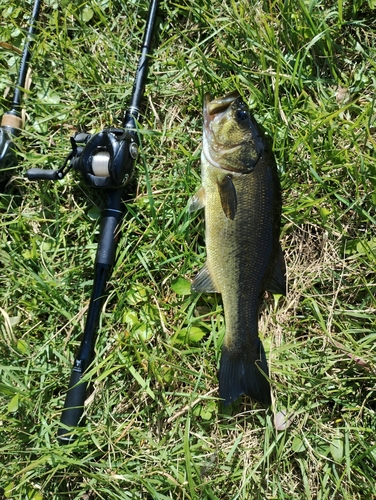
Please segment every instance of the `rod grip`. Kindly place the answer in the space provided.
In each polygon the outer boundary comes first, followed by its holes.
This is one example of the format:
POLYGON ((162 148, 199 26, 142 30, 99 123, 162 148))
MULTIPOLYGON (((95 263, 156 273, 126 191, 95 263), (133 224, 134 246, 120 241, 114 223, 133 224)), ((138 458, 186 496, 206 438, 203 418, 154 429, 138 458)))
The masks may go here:
POLYGON ((22 129, 23 127, 23 121, 21 117, 11 113, 5 113, 2 118, 1 123, 1 127, 7 127, 15 129, 22 129))
POLYGON ((75 435, 71 432, 80 425, 83 425, 82 418, 87 391, 87 382, 80 382, 84 373, 73 369, 70 380, 68 390, 66 396, 65 403, 60 422, 64 425, 59 428, 57 433, 58 439, 61 444, 67 444, 75 440, 75 435), (71 426, 71 430, 67 429, 71 426))

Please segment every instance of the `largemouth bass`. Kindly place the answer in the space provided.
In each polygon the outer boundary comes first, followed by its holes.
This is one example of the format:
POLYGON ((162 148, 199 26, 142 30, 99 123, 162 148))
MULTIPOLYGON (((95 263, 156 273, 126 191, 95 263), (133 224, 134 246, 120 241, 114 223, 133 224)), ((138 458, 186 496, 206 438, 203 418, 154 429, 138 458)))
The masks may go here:
POLYGON ((281 190, 274 156, 259 126, 238 94, 232 93, 222 98, 211 100, 210 96, 205 97, 202 160, 202 186, 190 201, 190 211, 205 207, 205 232, 207 259, 205 266, 197 275, 192 284, 192 290, 198 292, 216 292, 222 295, 226 330, 219 369, 219 393, 226 406, 244 394, 268 406, 271 402, 268 368, 265 352, 258 334, 258 320, 260 300, 265 290, 286 294, 284 260, 279 241, 281 210, 281 190))

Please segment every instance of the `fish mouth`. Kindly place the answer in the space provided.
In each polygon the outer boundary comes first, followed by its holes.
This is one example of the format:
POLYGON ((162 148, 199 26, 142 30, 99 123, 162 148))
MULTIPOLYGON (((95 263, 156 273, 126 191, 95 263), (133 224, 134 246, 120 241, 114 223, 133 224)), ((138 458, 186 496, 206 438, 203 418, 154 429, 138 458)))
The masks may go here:
POLYGON ((205 94, 204 99, 204 111, 203 109, 205 127, 208 127, 210 122, 213 120, 214 116, 227 110, 230 105, 237 99, 240 97, 240 94, 236 91, 226 95, 226 96, 219 98, 213 100, 210 94, 205 94))
MULTIPOLYGON (((209 140, 211 133, 210 123, 212 122, 214 118, 227 110, 240 96, 240 95, 236 90, 220 98, 213 99, 209 93, 205 94, 204 99, 204 105, 203 109, 204 121, 203 148, 203 153, 207 160, 214 166, 221 169, 230 171, 240 173, 237 169, 225 168, 216 161, 210 153, 209 140)), ((227 153, 235 152, 240 146, 240 144, 235 144, 232 148, 227 151, 227 153)))

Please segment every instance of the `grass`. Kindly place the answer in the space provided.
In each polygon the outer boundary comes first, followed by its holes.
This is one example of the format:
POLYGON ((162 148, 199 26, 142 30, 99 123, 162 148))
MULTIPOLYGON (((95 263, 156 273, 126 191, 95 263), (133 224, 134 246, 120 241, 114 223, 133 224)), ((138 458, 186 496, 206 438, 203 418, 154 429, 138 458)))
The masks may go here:
MULTIPOLYGON (((26 115, 19 166, 1 198, 0 276, 0 497, 16 499, 278 499, 376 499, 376 361, 375 116, 375 73, 376 47, 374 2, 290 1, 262 2, 205 0, 161 2, 158 24, 158 39, 145 92, 141 155, 122 226, 117 258, 102 315, 95 364, 89 374, 94 388, 86 406, 87 423, 74 444, 60 448, 56 435, 72 363, 79 344, 88 304, 103 195, 86 188, 73 173, 58 183, 31 183, 23 175, 29 167, 58 168, 69 151, 69 138, 79 126, 93 133, 108 125, 119 125, 130 94, 149 2, 144 1, 94 0, 82 3, 46 1, 43 5, 33 60, 33 83, 25 101, 26 115), (266 297, 259 326, 270 363, 274 407, 267 412, 246 398, 230 409, 222 408, 218 400, 217 370, 225 327, 220 296, 190 294, 189 282, 205 260, 203 214, 190 216, 185 207, 199 185, 203 93, 209 91, 216 97, 237 88, 272 139, 283 188, 282 244, 286 255, 289 291, 286 299, 266 297), (274 413, 284 411, 291 424, 283 431, 275 430, 274 413)), ((22 48, 23 30, 31 8, 30 1, 1 0, 1 41, 22 48)), ((6 92, 15 80, 19 56, 4 43, 0 48, 1 108, 7 110, 6 92)))

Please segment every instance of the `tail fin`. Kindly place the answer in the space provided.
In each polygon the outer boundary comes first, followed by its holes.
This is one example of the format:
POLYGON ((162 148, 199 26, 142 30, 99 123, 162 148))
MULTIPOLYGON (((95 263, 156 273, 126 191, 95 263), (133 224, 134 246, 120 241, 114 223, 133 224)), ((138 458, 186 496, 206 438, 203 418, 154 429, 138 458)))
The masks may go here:
POLYGON ((223 399, 226 406, 233 402, 244 394, 256 400, 266 406, 271 405, 270 385, 267 378, 268 374, 268 367, 265 352, 261 342, 259 339, 258 359, 255 359, 254 352, 235 352, 223 345, 219 374, 219 387, 220 397, 223 399))

